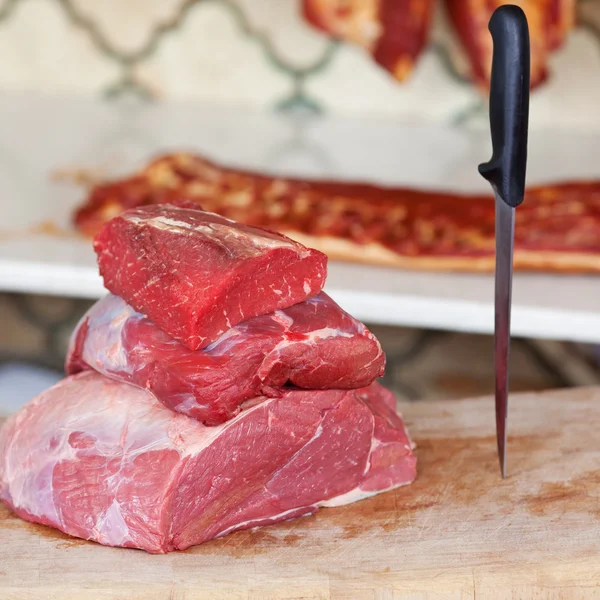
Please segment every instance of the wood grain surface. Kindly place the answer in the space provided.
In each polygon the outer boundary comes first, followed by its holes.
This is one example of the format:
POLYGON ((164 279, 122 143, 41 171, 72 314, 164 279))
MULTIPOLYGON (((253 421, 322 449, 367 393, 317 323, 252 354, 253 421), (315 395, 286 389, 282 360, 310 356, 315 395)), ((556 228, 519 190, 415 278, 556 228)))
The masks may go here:
POLYGON ((230 599, 398 599, 461 598, 525 599, 600 598, 600 387, 513 396, 510 401, 508 479, 500 480, 495 443, 492 398, 404 405, 403 413, 418 445, 419 477, 413 485, 342 508, 323 509, 317 515, 254 531, 239 532, 182 552, 154 557, 140 551, 109 548, 70 537, 43 526, 28 524, 14 517, 5 507, 0 508, 0 596, 3 600, 70 599, 193 600, 199 598, 230 599))

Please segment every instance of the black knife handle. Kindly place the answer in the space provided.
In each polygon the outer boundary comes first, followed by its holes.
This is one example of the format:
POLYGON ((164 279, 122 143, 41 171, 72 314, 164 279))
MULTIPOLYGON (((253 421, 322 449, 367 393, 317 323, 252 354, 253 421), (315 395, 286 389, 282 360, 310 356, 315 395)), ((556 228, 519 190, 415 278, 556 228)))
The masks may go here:
POLYGON ((495 10, 489 22, 489 28, 493 41, 493 52, 489 106, 491 134, 493 151, 491 160, 479 166, 479 172, 510 207, 517 207, 523 200, 525 185, 529 108, 530 72, 530 45, 527 19, 522 9, 514 5, 504 5, 495 10))

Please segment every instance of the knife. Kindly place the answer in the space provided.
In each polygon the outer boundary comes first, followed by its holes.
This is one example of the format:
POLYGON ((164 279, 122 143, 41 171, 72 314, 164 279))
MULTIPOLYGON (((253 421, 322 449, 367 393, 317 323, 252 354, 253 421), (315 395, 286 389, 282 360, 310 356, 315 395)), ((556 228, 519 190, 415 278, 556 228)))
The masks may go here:
POLYGON ((530 49, 527 19, 522 9, 514 5, 504 5, 495 10, 489 22, 489 28, 493 41, 493 52, 489 107, 492 144, 492 157, 490 161, 479 166, 479 172, 492 186, 495 196, 496 267, 495 272, 495 325, 494 344, 495 366, 495 400, 497 443, 502 478, 506 476, 506 452, 507 436, 506 427, 508 407, 508 370, 510 339, 510 326, 515 210, 523 201, 525 186, 529 105, 530 71, 530 49))

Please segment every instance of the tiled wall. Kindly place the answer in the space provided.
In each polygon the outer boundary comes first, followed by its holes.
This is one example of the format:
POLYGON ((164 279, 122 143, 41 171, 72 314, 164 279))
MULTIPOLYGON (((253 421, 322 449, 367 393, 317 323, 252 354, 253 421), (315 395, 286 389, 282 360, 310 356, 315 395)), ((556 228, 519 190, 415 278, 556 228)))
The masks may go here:
MULTIPOLYGON (((377 66, 358 48, 332 41, 302 21, 299 0, 4 0, 0 5, 0 88, 35 89, 48 92, 116 95, 130 93, 149 98, 199 100, 250 104, 269 109, 304 108, 342 113, 451 122, 484 123, 485 101, 461 76, 460 59, 453 50, 452 40, 441 10, 436 18, 431 44, 408 83, 399 84, 377 66)), ((600 128, 597 108, 600 104, 600 0, 580 0, 578 7, 579 28, 551 61, 552 79, 533 96, 531 112, 532 126, 555 126, 587 130, 600 128)))

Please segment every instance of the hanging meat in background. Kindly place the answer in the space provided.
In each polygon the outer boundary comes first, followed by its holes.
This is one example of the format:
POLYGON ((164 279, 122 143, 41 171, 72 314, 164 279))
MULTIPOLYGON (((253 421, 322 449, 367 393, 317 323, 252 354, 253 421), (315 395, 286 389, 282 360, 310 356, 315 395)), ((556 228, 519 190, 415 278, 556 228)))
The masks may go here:
POLYGON ((547 5, 546 18, 546 25, 548 36, 549 50, 553 51, 561 47, 568 34, 573 28, 575 24, 575 12, 576 0, 546 0, 547 5))
POLYGON ((417 59, 427 42, 435 0, 303 0, 305 18, 312 24, 335 37, 361 46, 371 53, 375 61, 393 74, 397 80, 402 81, 410 74, 417 59))
MULTIPOLYGON (((427 42, 435 0, 304 0, 304 15, 309 22, 337 38, 360 45, 371 53, 376 62, 392 73, 397 80, 402 81, 408 76, 427 42)), ((444 4, 451 24, 469 61, 471 78, 477 85, 488 89, 493 47, 487 25, 496 7, 508 3, 501 0, 445 0, 444 4)), ((539 86, 547 77, 549 55, 561 45, 574 25, 575 17, 575 0, 511 0, 525 10, 529 22, 531 43, 531 87, 539 86)))
MULTIPOLYGON (((551 52, 560 47, 574 23, 575 0, 513 0, 513 3, 518 5, 525 11, 529 23, 531 55, 531 88, 535 87, 544 82, 548 74, 548 62, 551 52)), ((493 49, 493 43, 488 28, 489 21, 496 8, 507 3, 500 0, 446 0, 446 7, 449 18, 469 58, 472 78, 478 85, 488 88, 493 49)))

